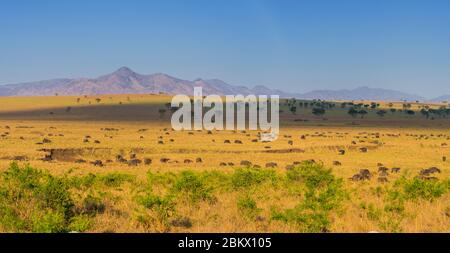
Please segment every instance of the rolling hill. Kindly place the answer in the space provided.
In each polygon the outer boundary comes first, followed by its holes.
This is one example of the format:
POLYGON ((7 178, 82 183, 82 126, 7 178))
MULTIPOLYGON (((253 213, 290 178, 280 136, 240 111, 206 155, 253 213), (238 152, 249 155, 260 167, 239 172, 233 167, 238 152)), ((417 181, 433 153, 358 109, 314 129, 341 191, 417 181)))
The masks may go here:
MULTIPOLYGON (((243 86, 231 85, 219 79, 197 79, 192 81, 176 78, 162 73, 158 73, 147 75, 137 73, 126 67, 122 67, 112 73, 95 78, 57 79, 16 84, 0 85, 0 96, 52 96, 56 94, 61 95, 86 95, 109 94, 143 94, 154 93, 177 94, 193 94, 193 87, 202 87, 204 95, 213 94, 224 95, 235 94, 278 95, 284 98, 288 98, 334 100, 380 100, 399 101, 403 100, 414 101, 418 100, 423 101, 428 99, 421 96, 385 89, 377 89, 366 87, 361 87, 350 90, 316 90, 302 94, 296 93, 291 93, 278 90, 274 90, 261 85, 250 88, 243 86)), ((431 100, 436 101, 450 100, 450 96, 443 96, 431 100)))

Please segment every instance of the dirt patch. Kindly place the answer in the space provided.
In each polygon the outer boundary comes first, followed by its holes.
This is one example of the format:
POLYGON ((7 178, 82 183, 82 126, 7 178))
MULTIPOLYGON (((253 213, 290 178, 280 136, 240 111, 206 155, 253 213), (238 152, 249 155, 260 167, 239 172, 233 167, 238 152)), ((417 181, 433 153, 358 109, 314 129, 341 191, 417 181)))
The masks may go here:
POLYGON ((111 155, 111 149, 105 148, 66 148, 64 149, 41 149, 37 151, 39 151, 47 153, 43 159, 44 160, 49 161, 53 160, 65 162, 74 162, 77 160, 86 156, 94 156, 92 157, 107 155, 111 155))
POLYGON ((304 153, 305 151, 305 150, 297 148, 293 148, 291 149, 283 149, 271 150, 267 150, 263 152, 266 153, 277 153, 281 154, 288 153, 304 153))

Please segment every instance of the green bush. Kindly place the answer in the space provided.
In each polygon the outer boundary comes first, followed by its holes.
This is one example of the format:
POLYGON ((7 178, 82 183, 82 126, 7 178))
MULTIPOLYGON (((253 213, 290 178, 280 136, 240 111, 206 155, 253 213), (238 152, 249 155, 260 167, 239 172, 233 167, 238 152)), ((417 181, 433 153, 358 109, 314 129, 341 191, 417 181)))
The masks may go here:
POLYGON ((257 205, 256 201, 249 196, 246 196, 239 198, 237 204, 238 210, 246 217, 253 219, 259 214, 260 210, 257 206, 257 205))
POLYGON ((159 220, 163 223, 167 224, 168 223, 168 219, 174 215, 175 213, 175 203, 171 197, 169 196, 161 197, 150 193, 138 199, 143 206, 156 212, 157 215, 159 220))
POLYGON ((286 176, 288 181, 293 181, 303 183, 305 187, 303 194, 305 198, 296 207, 282 211, 273 210, 272 215, 272 219, 295 224, 301 232, 328 232, 331 222, 329 219, 330 214, 339 207, 342 201, 348 197, 347 193, 343 188, 343 181, 334 177, 330 170, 323 167, 323 165, 307 162, 305 162, 289 171, 286 176))
POLYGON ((263 169, 257 169, 248 167, 250 168, 237 168, 231 176, 231 183, 234 188, 242 188, 249 187, 262 184, 263 183, 269 182, 273 184, 277 183, 277 176, 275 170, 263 169))
POLYGON ((0 173, 0 227, 2 231, 9 232, 26 232, 47 233, 66 232, 74 230, 79 231, 85 231, 89 222, 86 217, 77 215, 74 201, 70 192, 70 188, 74 182, 64 177, 53 176, 46 172, 32 168, 28 164, 20 168, 17 163, 12 163, 7 170, 0 173))
POLYGON ((189 171, 183 171, 179 176, 174 183, 172 188, 172 192, 180 194, 188 198, 191 202, 195 203, 202 200, 215 201, 215 198, 212 193, 212 187, 208 185, 207 181, 200 175, 196 173, 189 171))
POLYGON ((437 181, 425 180, 418 178, 408 179, 402 178, 398 183, 401 187, 405 196, 405 198, 414 200, 419 199, 423 199, 431 201, 442 196, 449 188, 449 181, 437 181))

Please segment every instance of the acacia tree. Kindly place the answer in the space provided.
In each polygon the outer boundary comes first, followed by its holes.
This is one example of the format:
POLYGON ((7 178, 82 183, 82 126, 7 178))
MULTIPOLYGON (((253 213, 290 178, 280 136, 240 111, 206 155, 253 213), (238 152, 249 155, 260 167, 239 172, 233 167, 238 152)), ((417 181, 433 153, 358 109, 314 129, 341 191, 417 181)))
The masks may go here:
POLYGON ((312 114, 314 114, 316 116, 323 116, 325 113, 326 112, 324 108, 313 108, 312 110, 312 114))
POLYGON ((357 117, 355 116, 359 113, 358 112, 354 107, 351 107, 348 112, 348 114, 352 116, 353 117, 357 117))

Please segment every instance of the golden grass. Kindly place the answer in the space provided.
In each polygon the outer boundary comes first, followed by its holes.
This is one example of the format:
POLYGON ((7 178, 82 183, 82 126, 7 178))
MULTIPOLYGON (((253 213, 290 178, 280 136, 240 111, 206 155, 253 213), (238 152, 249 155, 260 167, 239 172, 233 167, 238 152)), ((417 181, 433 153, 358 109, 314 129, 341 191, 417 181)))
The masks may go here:
MULTIPOLYGON (((380 224, 396 217, 382 217, 378 220, 369 219, 367 212, 360 206, 363 201, 381 209, 385 203, 384 196, 377 197, 372 192, 374 188, 385 186, 373 179, 369 182, 352 182, 347 179, 364 167, 376 173, 379 162, 389 168, 400 167, 402 172, 413 177, 422 169, 434 166, 443 170, 438 176, 440 180, 448 180, 450 176, 450 160, 442 161, 443 156, 450 158, 450 149, 445 144, 450 142, 449 119, 425 120, 419 115, 412 117, 401 114, 387 115, 381 119, 373 113, 364 118, 352 118, 343 110, 338 109, 327 112, 324 120, 310 114, 310 109, 301 109, 294 115, 286 111, 281 114, 282 126, 280 139, 272 143, 251 142, 257 138, 257 131, 213 131, 212 135, 204 131, 187 131, 177 132, 169 130, 169 112, 162 116, 157 111, 170 101, 168 96, 145 95, 113 95, 100 97, 102 102, 95 102, 96 96, 81 97, 78 103, 76 97, 42 97, 0 98, 0 133, 9 133, 0 138, 0 170, 6 169, 15 156, 26 156, 28 160, 19 163, 29 163, 34 167, 47 170, 56 175, 62 175, 70 172, 71 176, 117 172, 136 175, 136 183, 127 183, 116 189, 105 188, 100 190, 108 211, 95 217, 90 232, 164 232, 164 227, 154 221, 144 226, 137 218, 143 211, 143 207, 136 202, 135 196, 145 185, 147 172, 176 173, 187 170, 200 171, 221 171, 231 174, 242 160, 248 160, 263 167, 267 162, 277 162, 279 174, 285 173, 284 167, 296 161, 313 159, 332 169, 337 177, 344 178, 345 188, 351 192, 351 199, 345 203, 342 211, 333 213, 331 231, 344 232, 391 231, 380 224), (73 149, 94 148, 96 152, 78 157, 88 161, 113 159, 102 168, 89 164, 77 164, 67 161, 42 162, 45 152, 38 150, 43 149, 73 149), (126 158, 132 152, 136 153, 138 158, 152 158, 152 164, 133 167, 113 161, 116 154, 123 154, 126 158), (219 167, 220 162, 233 162, 235 166, 219 167), (51 143, 38 145, 44 138, 51 139, 51 143), (366 154, 359 151, 359 147, 369 147, 366 154), (171 162, 161 163, 160 158, 170 158, 171 162), (194 160, 193 164, 183 164, 184 159, 194 160), (91 136, 89 143, 84 143, 83 139, 87 135, 91 136), (338 155, 339 148, 347 151, 345 155, 338 155), (119 131, 106 131, 101 128, 115 128, 119 131), (305 122, 293 122, 299 118, 309 120, 305 122), (343 166, 334 166, 333 161, 339 161, 343 166), (234 140, 241 140, 244 144, 234 144, 234 140), (199 156, 204 162, 194 163, 199 156), (161 135, 165 144, 158 144, 161 135), (224 140, 230 140, 232 144, 224 144, 224 140), (293 139, 293 146, 287 143, 293 139), (70 105, 71 111, 65 112, 70 105), (303 134, 307 139, 300 139, 303 134)), ((171 227, 170 232, 297 232, 292 225, 269 219, 272 206, 291 208, 300 200, 298 196, 288 194, 283 190, 266 187, 263 192, 253 193, 263 218, 259 221, 249 220, 240 213, 236 204, 239 197, 247 193, 240 191, 215 193, 218 200, 215 204, 202 202, 196 207, 183 202, 177 204, 177 215, 189 218, 194 225, 190 228, 171 227)), ((450 194, 446 194, 435 201, 408 201, 405 205, 405 216, 399 225, 402 232, 450 232, 450 219, 445 213, 450 205, 450 194)), ((387 186, 393 183, 401 175, 391 174, 387 186)), ((87 192, 77 192, 82 196, 86 196, 87 192)))

